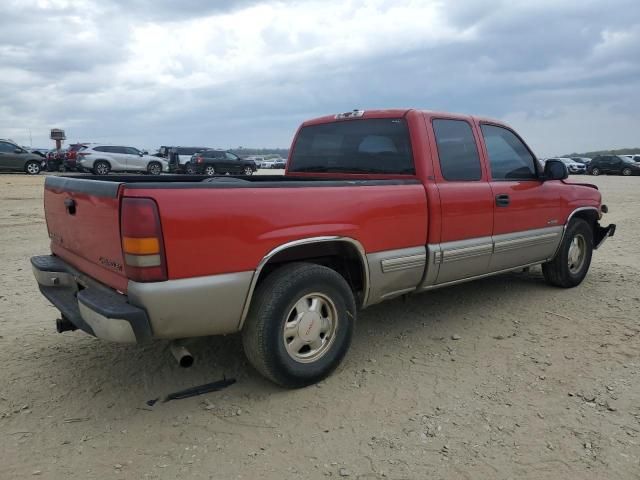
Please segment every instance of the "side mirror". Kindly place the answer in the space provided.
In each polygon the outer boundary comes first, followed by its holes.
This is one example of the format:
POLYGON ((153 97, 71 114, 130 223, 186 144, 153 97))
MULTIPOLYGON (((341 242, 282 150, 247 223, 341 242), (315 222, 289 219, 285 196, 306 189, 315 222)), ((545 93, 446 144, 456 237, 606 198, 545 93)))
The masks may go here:
POLYGON ((20 148, 16 148, 14 151, 14 153, 22 153, 25 151, 20 148))
POLYGON ((141 150, 141 155, 148 155, 148 151, 144 150, 142 152, 141 150))
POLYGON ((547 160, 544 166, 544 180, 563 180, 568 178, 568 170, 566 165, 562 161, 558 160, 547 160))

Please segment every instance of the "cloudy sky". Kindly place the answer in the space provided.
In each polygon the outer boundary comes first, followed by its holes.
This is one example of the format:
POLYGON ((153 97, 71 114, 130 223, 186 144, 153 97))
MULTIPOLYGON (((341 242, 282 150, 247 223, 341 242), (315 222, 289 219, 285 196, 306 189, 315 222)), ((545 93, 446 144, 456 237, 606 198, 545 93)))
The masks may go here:
POLYGON ((425 1, 375 0, 269 1, 183 0, 2 0, 0 14, 0 135, 28 145, 30 131, 34 146, 49 146, 48 131, 52 126, 66 129, 69 140, 110 142, 150 148, 170 144, 222 147, 287 147, 298 124, 306 118, 358 108, 410 107, 478 114, 506 120, 519 130, 539 156, 606 148, 640 146, 640 3, 636 0, 492 0, 425 1))

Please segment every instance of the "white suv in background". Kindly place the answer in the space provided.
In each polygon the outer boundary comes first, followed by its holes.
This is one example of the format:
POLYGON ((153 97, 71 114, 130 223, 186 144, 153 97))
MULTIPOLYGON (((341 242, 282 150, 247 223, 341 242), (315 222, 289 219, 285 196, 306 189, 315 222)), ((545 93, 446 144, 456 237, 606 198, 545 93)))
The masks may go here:
POLYGON ((115 172, 145 172, 155 175, 169 171, 168 162, 164 159, 149 155, 145 152, 139 150, 133 147, 109 145, 96 144, 87 147, 78 152, 77 157, 77 163, 78 169, 91 171, 97 175, 105 175, 112 171, 115 172))

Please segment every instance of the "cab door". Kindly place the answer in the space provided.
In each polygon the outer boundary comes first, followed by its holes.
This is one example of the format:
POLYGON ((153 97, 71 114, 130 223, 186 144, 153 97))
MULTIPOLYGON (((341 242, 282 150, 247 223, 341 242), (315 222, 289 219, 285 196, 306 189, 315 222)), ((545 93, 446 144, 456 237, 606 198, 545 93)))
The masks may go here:
POLYGON ((493 238, 494 248, 490 268, 493 272, 530 264, 542 261, 552 257, 561 239, 562 231, 562 185, 560 181, 543 181, 541 177, 536 159, 524 142, 511 130, 501 125, 482 123, 479 125, 483 140, 484 152, 490 172, 490 183, 493 199, 494 220, 493 225, 493 238))
POLYGON ((432 144, 436 145, 434 164, 435 183, 440 198, 441 222, 441 242, 437 247, 435 260, 437 272, 434 284, 441 284, 485 274, 489 271, 492 252, 493 204, 491 187, 488 182, 487 173, 482 164, 476 136, 470 121, 450 118, 432 118, 431 125, 432 144))

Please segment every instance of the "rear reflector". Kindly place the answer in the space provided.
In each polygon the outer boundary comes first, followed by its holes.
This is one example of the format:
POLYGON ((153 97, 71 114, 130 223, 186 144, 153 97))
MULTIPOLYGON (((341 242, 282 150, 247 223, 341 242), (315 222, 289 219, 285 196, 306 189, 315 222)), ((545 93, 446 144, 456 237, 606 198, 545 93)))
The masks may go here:
POLYGON ((160 219, 157 206, 154 200, 147 198, 131 198, 127 197, 122 199, 121 218, 121 228, 122 246, 125 262, 125 270, 128 278, 135 281, 147 282, 164 281, 168 279, 160 219))

